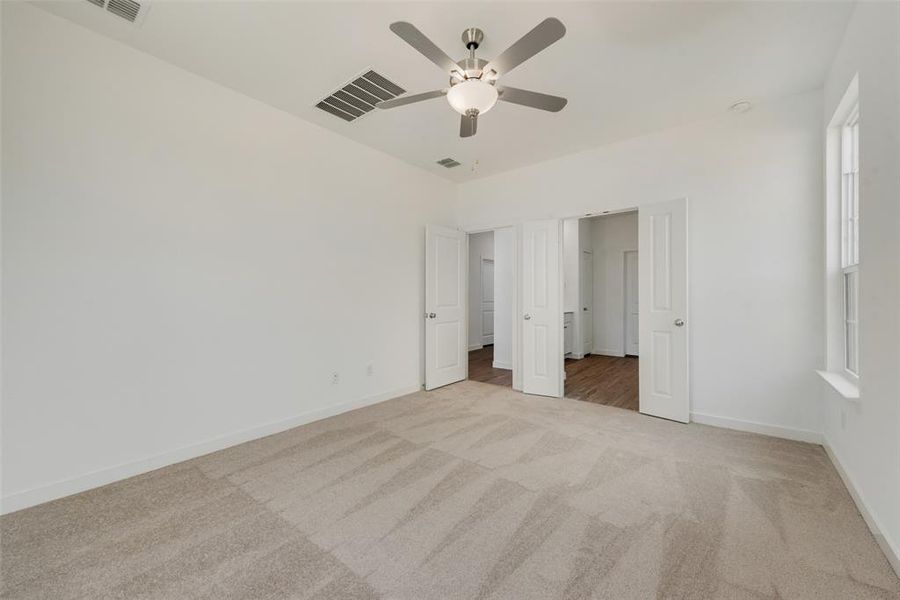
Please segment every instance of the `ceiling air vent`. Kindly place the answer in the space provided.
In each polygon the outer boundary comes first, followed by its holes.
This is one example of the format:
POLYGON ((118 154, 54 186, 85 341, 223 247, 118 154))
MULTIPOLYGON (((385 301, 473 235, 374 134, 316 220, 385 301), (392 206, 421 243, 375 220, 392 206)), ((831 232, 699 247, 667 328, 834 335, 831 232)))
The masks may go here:
POLYGON ((141 0, 140 2, 135 0, 87 0, 91 3, 106 10, 111 13, 132 23, 139 24, 143 19, 146 14, 150 0, 141 0))
POLYGON ((448 157, 437 161, 437 165, 438 164, 446 168, 451 168, 455 167, 460 166, 461 163, 453 159, 448 157))
POLYGON ((351 122, 373 110, 377 103, 386 100, 392 99, 404 93, 404 89, 373 70, 369 70, 318 103, 316 107, 346 121, 351 122))

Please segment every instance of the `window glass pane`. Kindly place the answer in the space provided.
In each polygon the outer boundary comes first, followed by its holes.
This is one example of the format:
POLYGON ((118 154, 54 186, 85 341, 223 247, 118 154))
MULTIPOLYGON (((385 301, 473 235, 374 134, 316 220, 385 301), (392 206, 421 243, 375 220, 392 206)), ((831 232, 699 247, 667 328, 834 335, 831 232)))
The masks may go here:
POLYGON ((841 253, 842 267, 847 267, 850 263, 850 236, 851 234, 849 224, 848 201, 849 195, 850 181, 849 174, 843 173, 841 183, 841 253))
POLYGON ((849 321, 857 321, 857 281, 858 273, 855 271, 851 271, 844 274, 845 282, 845 318, 849 321))
POLYGON ((856 220, 855 216, 856 210, 856 173, 851 172, 847 176, 849 180, 847 187, 847 214, 849 219, 848 228, 850 231, 850 237, 849 241, 850 245, 848 264, 856 265, 856 220))
POLYGON ((845 174, 850 173, 852 161, 852 150, 851 127, 844 126, 841 131, 841 173, 845 174))
POLYGON ((851 225, 853 233, 852 242, 853 240, 852 251, 852 264, 859 264, 859 182, 858 172, 854 172, 852 176, 852 188, 851 195, 852 199, 851 212, 851 225))
POLYGON ((842 177, 841 200, 842 235, 841 264, 845 267, 858 264, 859 260, 859 236, 858 232, 859 202, 859 139, 858 106, 852 110, 850 115, 841 130, 841 171, 842 177))
POLYGON ((844 272, 844 317, 845 325, 844 329, 845 337, 845 368, 856 375, 858 371, 858 272, 854 270, 844 272))
POLYGON ((858 344, 857 325, 854 323, 848 323, 847 328, 847 358, 846 369, 851 372, 858 375, 858 344))

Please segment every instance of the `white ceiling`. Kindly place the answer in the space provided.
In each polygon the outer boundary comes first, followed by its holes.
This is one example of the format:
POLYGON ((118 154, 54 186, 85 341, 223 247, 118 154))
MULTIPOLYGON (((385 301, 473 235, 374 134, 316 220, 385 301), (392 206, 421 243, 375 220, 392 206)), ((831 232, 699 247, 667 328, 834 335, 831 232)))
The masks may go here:
POLYGON ((513 3, 177 2, 154 0, 142 25, 134 26, 83 0, 38 3, 47 10, 278 108, 457 182, 488 175, 667 127, 720 115, 737 99, 758 101, 819 88, 842 36, 852 5, 840 2, 585 3, 513 3), (483 28, 486 38, 477 55, 491 59, 548 15, 557 17, 567 26, 567 36, 502 79, 504 84, 567 97, 570 104, 556 115, 502 102, 480 119, 477 137, 458 138, 459 115, 441 98, 388 111, 375 111, 350 124, 313 107, 317 102, 371 66, 412 93, 446 87, 447 76, 392 33, 387 26, 397 20, 411 21, 454 59, 467 54, 458 36, 469 25, 483 28), (449 155, 464 164, 449 171, 433 163, 449 155))

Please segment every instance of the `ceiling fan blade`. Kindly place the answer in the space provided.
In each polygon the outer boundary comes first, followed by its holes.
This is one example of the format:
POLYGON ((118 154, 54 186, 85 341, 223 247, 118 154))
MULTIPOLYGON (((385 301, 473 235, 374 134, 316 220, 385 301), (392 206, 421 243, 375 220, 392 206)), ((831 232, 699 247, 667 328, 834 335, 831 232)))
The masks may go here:
POLYGON ((440 97, 446 95, 447 91, 448 90, 443 89, 407 96, 400 97, 380 102, 375 105, 378 109, 389 109, 409 104, 440 97))
POLYGON ((491 61, 484 67, 483 72, 494 78, 509 72, 519 65, 562 38, 566 32, 565 26, 557 19, 551 17, 543 21, 517 41, 500 55, 491 61), (490 71, 494 71, 495 75, 490 75, 490 71))
POLYGON ((558 112, 566 106, 567 102, 566 98, 510 87, 503 87, 498 89, 500 100, 551 112, 558 112))
POLYGON ((477 131, 477 115, 462 115, 460 123, 460 137, 464 138, 474 136, 477 131))
POLYGON ((413 25, 407 22, 395 22, 390 25, 390 29, 398 36, 447 73, 461 73, 459 66, 444 52, 420 31, 413 25))

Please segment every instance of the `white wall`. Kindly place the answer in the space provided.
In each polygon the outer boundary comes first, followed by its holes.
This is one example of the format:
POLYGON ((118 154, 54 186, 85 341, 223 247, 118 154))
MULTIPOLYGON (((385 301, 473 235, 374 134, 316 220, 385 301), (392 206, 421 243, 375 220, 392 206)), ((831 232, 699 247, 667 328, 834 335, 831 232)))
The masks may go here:
POLYGON ((818 377, 814 372, 822 359, 822 237, 821 92, 817 91, 756 106, 744 115, 724 113, 722 118, 649 135, 461 185, 458 200, 460 224, 467 229, 505 225, 527 219, 564 218, 685 197, 689 198, 690 308, 692 411, 734 425, 763 424, 770 432, 816 440, 821 429, 821 403, 818 377))
POLYGON ((483 345, 484 337, 482 313, 482 261, 485 259, 494 260, 494 231, 487 231, 468 235, 469 256, 468 263, 468 295, 469 301, 468 346, 469 350, 480 349, 483 345))
POLYGON ((637 211, 592 218, 588 220, 591 226, 591 242, 594 270, 593 353, 624 357, 624 318, 625 313, 624 296, 624 251, 638 249, 638 226, 637 211))
POLYGON ((857 3, 843 41, 826 81, 824 109, 818 126, 824 130, 853 77, 858 73, 860 110, 860 397, 858 403, 846 400, 821 381, 824 406, 824 429, 826 444, 842 469, 866 516, 900 575, 900 3, 857 3))
POLYGON ((2 2, 3 350, 2 458, 4 509, 9 510, 95 485, 366 402, 417 389, 421 382, 424 223, 452 224, 453 187, 445 181, 27 5, 2 2), (331 385, 331 371, 340 371, 339 384, 331 385))
POLYGON ((512 347, 513 309, 515 291, 515 269, 516 233, 513 228, 502 228, 494 231, 495 288, 495 309, 493 363, 494 368, 512 369, 513 356, 512 347))

